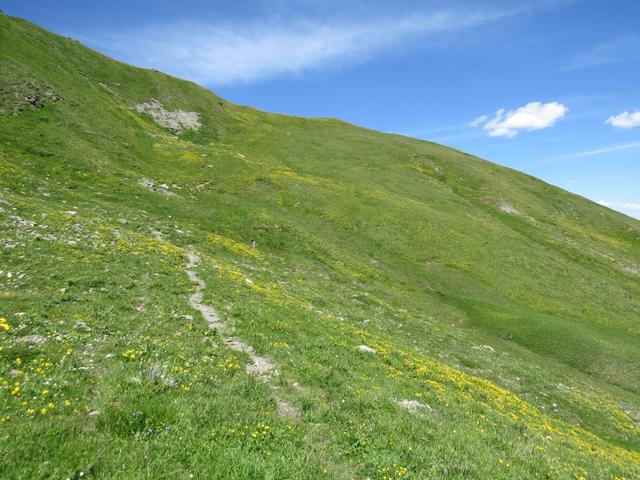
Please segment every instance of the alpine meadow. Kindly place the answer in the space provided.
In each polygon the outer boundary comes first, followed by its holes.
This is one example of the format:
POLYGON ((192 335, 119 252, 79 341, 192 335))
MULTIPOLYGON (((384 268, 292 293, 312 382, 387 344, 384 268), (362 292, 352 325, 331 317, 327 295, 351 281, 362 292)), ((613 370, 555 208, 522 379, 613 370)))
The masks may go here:
POLYGON ((0 478, 7 479, 430 479, 513 479, 630 480, 640 478, 640 222, 527 175, 442 145, 362 128, 337 120, 287 116, 236 105, 191 82, 119 62, 23 20, 0 13, 0 478))

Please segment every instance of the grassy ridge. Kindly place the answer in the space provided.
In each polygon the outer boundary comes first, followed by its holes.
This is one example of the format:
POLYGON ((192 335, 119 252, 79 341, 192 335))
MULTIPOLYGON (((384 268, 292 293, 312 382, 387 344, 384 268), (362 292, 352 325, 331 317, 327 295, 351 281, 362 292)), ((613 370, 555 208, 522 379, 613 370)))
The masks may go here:
POLYGON ((436 144, 361 129, 336 120, 287 117, 233 105, 196 85, 155 72, 120 64, 21 20, 0 15, 0 219, 2 226, 0 314, 5 320, 0 361, 2 419, 0 476, 15 478, 73 477, 85 472, 100 478, 287 478, 633 478, 640 475, 639 395, 640 223, 520 173, 436 144), (192 287, 183 270, 189 248, 201 255, 200 276, 207 281, 206 299, 246 342, 278 364, 278 390, 302 412, 298 421, 279 418, 271 390, 244 372, 245 356, 231 351, 187 303, 192 287), (199 112, 203 128, 176 136, 131 107, 155 97, 168 108, 199 112), (414 413, 398 405, 403 399, 420 402, 414 413), (357 350, 362 343, 376 350, 375 355, 357 350))

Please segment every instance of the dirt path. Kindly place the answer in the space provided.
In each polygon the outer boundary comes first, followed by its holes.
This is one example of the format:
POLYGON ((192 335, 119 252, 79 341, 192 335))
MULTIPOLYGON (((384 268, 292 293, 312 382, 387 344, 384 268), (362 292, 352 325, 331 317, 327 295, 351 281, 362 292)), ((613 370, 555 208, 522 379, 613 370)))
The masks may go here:
POLYGON ((211 329, 216 330, 224 342, 231 350, 248 355, 252 363, 245 365, 245 369, 249 375, 256 377, 267 384, 272 391, 276 401, 279 415, 284 418, 295 419, 299 417, 299 412, 297 408, 282 398, 273 380, 279 373, 273 362, 267 357, 258 355, 252 347, 236 337, 230 335, 230 329, 221 319, 213 307, 203 303, 204 291, 206 284, 197 274, 195 270, 201 260, 194 252, 188 252, 189 261, 184 270, 191 281, 197 285, 194 292, 189 298, 190 305, 201 313, 211 329))

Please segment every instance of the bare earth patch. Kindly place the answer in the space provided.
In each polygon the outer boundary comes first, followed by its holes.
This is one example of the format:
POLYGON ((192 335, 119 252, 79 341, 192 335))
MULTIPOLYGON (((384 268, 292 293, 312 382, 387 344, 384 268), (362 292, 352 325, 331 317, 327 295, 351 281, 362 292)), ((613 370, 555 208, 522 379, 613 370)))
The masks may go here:
POLYGON ((498 208, 502 211, 506 213, 515 214, 519 214, 520 212, 512 206, 504 201, 503 201, 499 203, 498 208))
POLYGON ((370 347, 366 345, 359 345, 355 348, 358 350, 362 352, 374 354, 378 352, 373 348, 370 347))
POLYGON ((416 400, 400 399, 395 402, 402 408, 412 413, 417 413, 421 409, 425 409, 432 410, 429 406, 422 403, 416 400))

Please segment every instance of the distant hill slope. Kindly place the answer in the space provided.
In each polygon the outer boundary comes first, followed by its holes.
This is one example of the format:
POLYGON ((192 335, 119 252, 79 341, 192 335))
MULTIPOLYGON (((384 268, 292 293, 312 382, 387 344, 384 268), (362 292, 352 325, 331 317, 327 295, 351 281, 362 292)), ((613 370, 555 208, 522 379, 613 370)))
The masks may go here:
POLYGON ((433 143, 367 130, 336 120, 289 117, 235 105, 192 83, 120 63, 22 20, 0 15, 0 455, 1 478, 279 478, 359 478, 363 479, 472 478, 640 478, 640 222, 518 172, 433 143))

